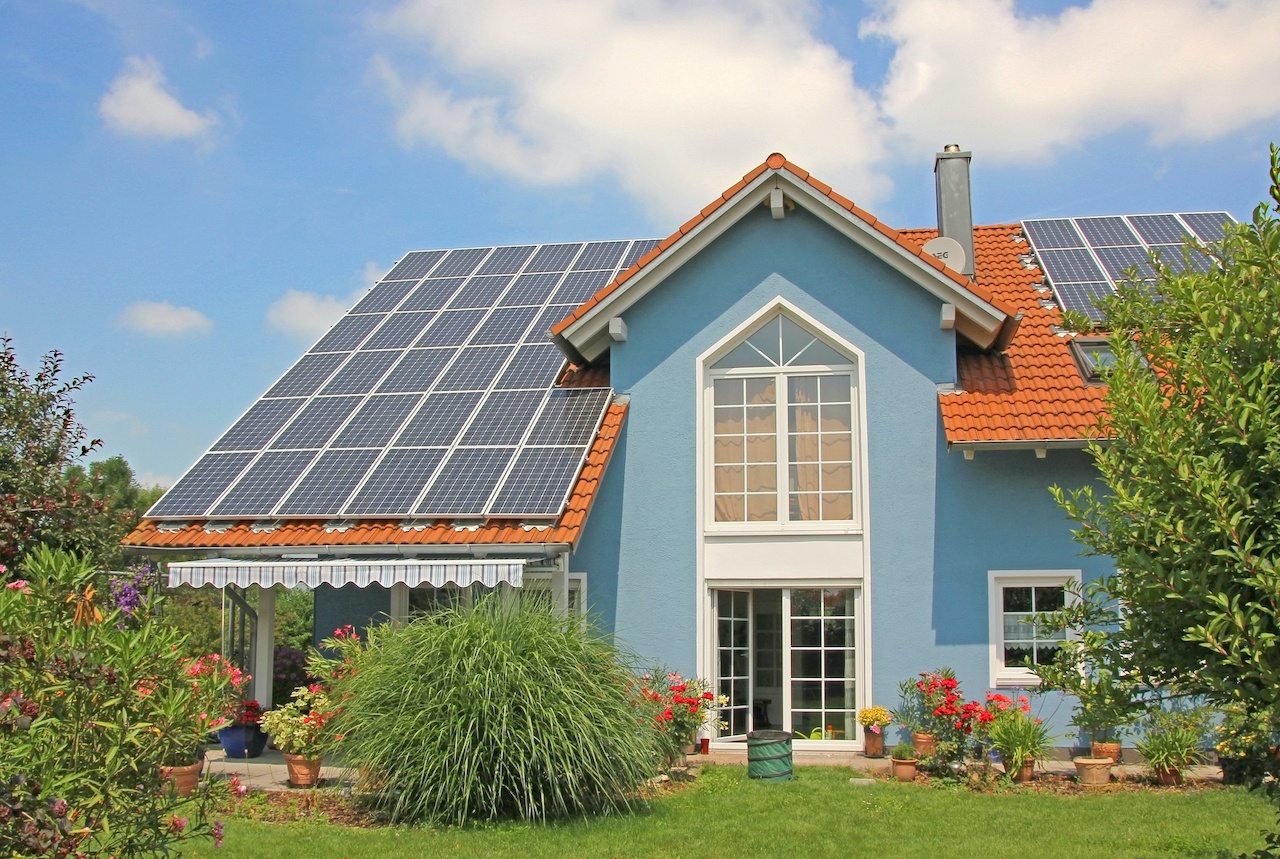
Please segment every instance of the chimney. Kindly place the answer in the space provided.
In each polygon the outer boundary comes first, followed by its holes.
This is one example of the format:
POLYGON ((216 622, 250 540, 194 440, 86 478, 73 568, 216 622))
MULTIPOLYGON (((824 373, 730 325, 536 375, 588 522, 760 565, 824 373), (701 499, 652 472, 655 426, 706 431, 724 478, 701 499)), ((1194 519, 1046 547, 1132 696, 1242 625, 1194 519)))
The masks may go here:
POLYGON ((971 277, 974 272, 974 250, 969 168, 971 152, 960 151, 959 144, 947 144, 935 158, 935 171, 939 235, 956 240, 965 253, 965 262, 960 272, 971 277))

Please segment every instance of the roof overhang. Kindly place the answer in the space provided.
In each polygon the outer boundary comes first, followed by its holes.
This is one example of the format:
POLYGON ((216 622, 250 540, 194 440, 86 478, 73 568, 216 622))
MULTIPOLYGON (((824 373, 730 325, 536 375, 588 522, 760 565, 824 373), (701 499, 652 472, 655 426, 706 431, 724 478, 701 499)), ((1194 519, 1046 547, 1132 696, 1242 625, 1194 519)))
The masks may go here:
POLYGON ((609 324, 678 270, 695 255, 758 206, 769 205, 773 190, 780 189, 787 200, 801 207, 944 302, 956 307, 956 331, 983 349, 993 347, 1010 315, 966 288, 934 260, 912 250, 885 234, 894 232, 858 216, 783 168, 767 169, 720 206, 700 219, 659 255, 623 283, 597 294, 595 303, 553 337, 570 359, 593 362, 608 350, 611 343, 609 324))
POLYGON ((451 582, 461 588, 478 583, 491 588, 501 583, 521 588, 526 558, 512 558, 473 560, 435 560, 344 558, 332 560, 285 560, 267 561, 221 558, 174 563, 168 565, 170 588, 181 585, 225 587, 229 584, 245 587, 252 585, 314 588, 323 584, 339 587, 353 584, 360 587, 402 584, 412 587, 425 584, 440 588, 451 582))
POLYGON ((965 452, 967 458, 971 458, 973 453, 980 451, 992 452, 1035 451, 1039 456, 1041 451, 1056 450, 1084 450, 1092 441, 1104 445, 1109 444, 1110 439, 1076 438, 1074 439, 1028 440, 975 441, 964 441, 948 442, 948 449, 965 452))

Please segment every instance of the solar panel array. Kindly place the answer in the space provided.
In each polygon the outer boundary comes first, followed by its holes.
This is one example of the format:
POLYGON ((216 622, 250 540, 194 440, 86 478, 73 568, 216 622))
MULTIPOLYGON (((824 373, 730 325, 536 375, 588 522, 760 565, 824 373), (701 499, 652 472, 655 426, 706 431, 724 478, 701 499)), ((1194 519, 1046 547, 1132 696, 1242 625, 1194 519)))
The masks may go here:
POLYGON ((564 362, 547 329, 658 244, 656 239, 412 252, 404 258, 257 401, 147 513, 151 518, 400 517, 555 517, 561 512, 613 394, 609 388, 555 388, 564 362))
POLYGON ((1224 238, 1224 224, 1235 222, 1227 212, 1204 212, 1027 220, 1021 225, 1035 252, 1038 262, 1062 308, 1085 313, 1096 321, 1102 317, 1093 300, 1113 293, 1116 284, 1125 280, 1127 271, 1136 269, 1139 279, 1152 278, 1156 272, 1149 261, 1153 252, 1176 272, 1184 271, 1188 264, 1196 271, 1207 271, 1210 263, 1203 255, 1193 253, 1184 259, 1185 242, 1214 243, 1224 238))

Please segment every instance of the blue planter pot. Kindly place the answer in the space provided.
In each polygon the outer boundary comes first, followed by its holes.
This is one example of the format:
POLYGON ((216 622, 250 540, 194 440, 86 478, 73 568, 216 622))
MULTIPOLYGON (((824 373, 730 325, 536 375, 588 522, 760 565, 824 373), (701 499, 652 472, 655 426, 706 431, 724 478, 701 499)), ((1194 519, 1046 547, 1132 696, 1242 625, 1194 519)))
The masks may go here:
POLYGON ((262 754, 267 742, 268 736, 257 724, 250 725, 231 725, 221 729, 217 733, 227 758, 243 759, 248 758, 256 758, 262 754))

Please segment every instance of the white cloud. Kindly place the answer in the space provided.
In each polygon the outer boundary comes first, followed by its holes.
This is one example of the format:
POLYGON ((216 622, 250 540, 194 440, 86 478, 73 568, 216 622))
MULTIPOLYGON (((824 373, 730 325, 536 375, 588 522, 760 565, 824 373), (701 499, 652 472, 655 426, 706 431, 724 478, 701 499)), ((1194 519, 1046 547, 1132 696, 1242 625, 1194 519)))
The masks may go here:
POLYGON ((157 473, 149 471, 144 471, 135 476, 135 482, 142 487, 146 487, 159 486, 167 489, 172 486, 175 481, 171 475, 157 473))
POLYGON ((874 101, 854 84, 852 63, 815 35, 813 6, 793 0, 554 0, 514 4, 497 0, 408 0, 373 21, 380 28, 425 46, 436 64, 455 80, 486 87, 480 92, 455 90, 430 78, 410 79, 395 60, 379 55, 370 67, 398 110, 396 130, 404 145, 435 145, 469 166, 534 185, 562 184, 611 177, 664 220, 688 218, 732 182, 726 164, 748 170, 776 149, 863 202, 885 198, 891 186, 877 168, 887 155, 874 101))
POLYGON ((268 324, 276 330, 306 342, 313 342, 326 332, 364 293, 367 287, 361 287, 345 298, 292 289, 288 289, 282 297, 269 306, 266 316, 268 324))
POLYGON ((144 335, 160 337, 170 337, 206 333, 212 329, 213 323, 209 318, 193 308, 175 306, 168 302, 139 301, 127 306, 117 319, 118 324, 127 329, 144 335))
POLYGON ((1275 35, 1280 32, 1280 4, 1269 0, 1099 0, 1086 7, 1069 7, 1055 17, 1018 16, 1013 0, 894 0, 882 3, 876 15, 863 23, 862 36, 887 38, 897 45, 880 106, 915 154, 955 141, 993 160, 1024 161, 1049 157, 1056 150, 1127 128, 1146 129, 1154 145, 1221 138, 1263 119, 1280 117, 1280 87, 1272 86, 1275 35))
POLYGON ((154 58, 131 56, 126 59, 124 67, 99 102, 99 112, 110 128, 119 133, 131 136, 166 140, 206 138, 218 124, 218 116, 211 110, 201 115, 185 107, 169 89, 161 66, 154 58))

